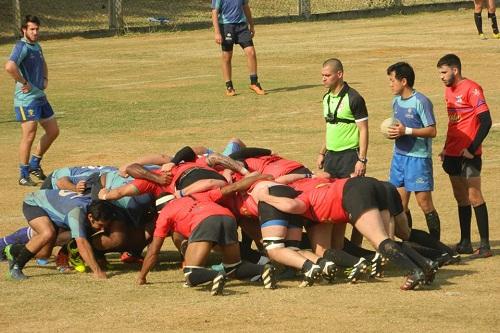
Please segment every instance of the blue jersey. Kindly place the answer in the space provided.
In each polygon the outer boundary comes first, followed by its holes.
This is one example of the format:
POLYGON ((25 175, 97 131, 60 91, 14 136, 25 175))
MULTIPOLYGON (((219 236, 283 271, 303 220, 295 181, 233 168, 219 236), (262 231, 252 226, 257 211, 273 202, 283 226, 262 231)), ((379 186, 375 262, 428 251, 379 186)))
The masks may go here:
POLYGON ((24 37, 15 44, 9 59, 10 60, 16 63, 23 77, 31 84, 32 88, 28 93, 21 92, 22 84, 17 81, 15 88, 14 107, 36 107, 47 103, 44 91, 44 59, 41 47, 38 43, 30 44, 24 37))
MULTIPOLYGON (((152 208, 153 198, 149 193, 136 196, 127 196, 118 200, 110 201, 116 206, 123 209, 131 222, 136 226, 144 225, 144 220, 149 214, 152 208)), ((114 189, 127 184, 135 179, 131 177, 121 177, 117 171, 113 171, 106 174, 106 181, 105 188, 110 189, 114 189)))
MULTIPOLYGON (((405 127, 416 128, 423 128, 437 124, 436 123, 434 115, 432 102, 425 96, 418 92, 414 91, 410 98, 404 99, 400 96, 396 96, 393 101, 393 106, 394 118, 398 119, 405 127)), ((432 157, 432 138, 424 138, 407 135, 404 135, 395 140, 394 152, 398 154, 415 157, 428 158, 432 157)))
POLYGON ((81 166, 77 167, 67 167, 54 170, 51 175, 51 183, 53 189, 58 189, 57 184, 58 180, 64 177, 68 177, 71 183, 76 184, 82 180, 87 180, 92 174, 99 173, 100 176, 105 173, 118 170, 116 167, 108 166, 81 166))
POLYGON ((29 194, 25 197, 24 202, 29 205, 39 207, 47 213, 51 221, 58 227, 70 230, 72 238, 86 237, 90 228, 87 217, 87 211, 88 207, 91 202, 91 196, 79 194, 71 191, 61 190, 40 190, 29 194))
POLYGON ((246 22, 246 17, 243 10, 243 5, 248 4, 248 0, 212 0, 212 9, 218 10, 218 18, 220 24, 234 24, 246 22))

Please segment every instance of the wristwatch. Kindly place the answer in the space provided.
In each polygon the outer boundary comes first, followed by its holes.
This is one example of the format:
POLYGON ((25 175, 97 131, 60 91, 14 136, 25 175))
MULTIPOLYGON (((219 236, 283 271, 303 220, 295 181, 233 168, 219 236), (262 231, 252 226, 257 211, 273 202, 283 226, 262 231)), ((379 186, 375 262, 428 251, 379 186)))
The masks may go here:
POLYGON ((358 157, 358 161, 364 163, 362 164, 366 164, 368 161, 368 159, 366 158, 362 158, 358 157))

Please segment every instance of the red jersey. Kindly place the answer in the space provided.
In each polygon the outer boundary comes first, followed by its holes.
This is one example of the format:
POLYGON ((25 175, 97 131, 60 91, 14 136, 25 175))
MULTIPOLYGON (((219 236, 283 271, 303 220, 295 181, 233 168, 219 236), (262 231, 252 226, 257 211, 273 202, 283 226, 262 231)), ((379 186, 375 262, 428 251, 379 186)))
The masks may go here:
POLYGON ((329 183, 304 192, 296 198, 304 202, 309 209, 302 215, 311 220, 323 223, 326 222, 341 223, 345 223, 349 222, 349 214, 344 210, 342 202, 343 196, 343 191, 345 184, 349 178, 337 179, 333 180, 329 183))
POLYGON ((174 199, 165 206, 160 213, 156 222, 156 227, 154 233, 154 237, 166 237, 173 231, 177 232, 188 239, 192 232, 202 221, 211 216, 218 215, 228 216, 234 219, 233 214, 227 209, 215 203, 223 197, 219 188, 208 192, 198 193, 178 199, 174 199))
MULTIPOLYGON (((181 163, 175 166, 171 169, 172 177, 172 181, 168 184, 161 185, 151 181, 143 179, 135 179, 132 183, 138 190, 141 194, 145 193, 149 193, 157 197, 162 193, 168 192, 169 193, 175 193, 175 185, 180 178, 186 174, 192 169, 198 168, 216 171, 213 169, 207 166, 205 158, 199 158, 194 162, 189 162, 181 163)), ((162 171, 156 170, 151 172, 153 172, 158 174, 162 171)))
MULTIPOLYGON (((478 115, 483 112, 487 111, 488 109, 482 89, 477 83, 468 79, 464 79, 456 85, 451 87, 447 87, 445 91, 445 97, 449 121, 447 135, 443 153, 448 156, 460 156, 463 149, 468 148, 474 139, 479 128, 479 124, 478 115)), ((481 155, 482 151, 481 146, 475 152, 470 152, 475 155, 481 155)))
POLYGON ((289 184, 288 185, 297 191, 301 192, 310 191, 318 187, 323 186, 325 186, 321 184, 327 184, 332 182, 336 180, 329 178, 304 178, 293 182, 289 184))
POLYGON ((270 174, 276 178, 287 174, 296 169, 303 167, 303 165, 298 162, 290 160, 285 159, 277 155, 272 155, 268 156, 262 156, 249 158, 245 159, 245 163, 250 171, 257 171, 263 174, 270 174))

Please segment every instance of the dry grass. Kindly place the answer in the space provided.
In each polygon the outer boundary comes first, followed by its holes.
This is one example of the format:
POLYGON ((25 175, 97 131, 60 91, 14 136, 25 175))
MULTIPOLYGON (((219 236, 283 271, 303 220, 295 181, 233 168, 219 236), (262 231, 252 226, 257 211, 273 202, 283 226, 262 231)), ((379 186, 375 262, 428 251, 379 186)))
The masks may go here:
MULTIPOLYGON (((384 69, 392 63, 404 59, 413 64, 417 72, 416 88, 433 100, 438 121, 438 135, 434 147, 436 156, 443 143, 446 124, 442 85, 438 79, 435 63, 444 53, 455 52, 464 60, 464 74, 482 84, 495 121, 499 120, 500 94, 498 66, 500 40, 481 41, 476 38, 470 10, 372 19, 258 26, 256 40, 261 79, 269 94, 264 97, 255 96, 248 91, 244 57, 237 50, 234 61, 234 81, 239 97, 224 98, 219 66, 219 53, 209 30, 90 40, 78 39, 43 42, 50 71, 49 98, 59 117, 61 135, 44 160, 45 169, 78 164, 121 164, 146 152, 173 151, 185 144, 204 144, 219 150, 230 136, 239 136, 252 145, 271 147, 283 155, 313 166, 315 154, 323 139, 324 123, 321 117, 320 102, 324 89, 319 85, 321 62, 334 55, 344 61, 347 81, 366 98, 370 114, 369 175, 387 178, 392 146, 378 132, 378 125, 390 112, 391 95, 384 69)), ((57 273, 52 264, 45 268, 29 265, 25 271, 31 278, 21 283, 0 279, 0 325, 16 331, 214 331, 372 331, 492 332, 499 330, 500 252, 499 202, 495 196, 498 186, 494 178, 499 174, 500 134, 496 126, 487 139, 484 157, 483 188, 490 212, 491 236, 496 257, 441 269, 433 287, 417 292, 399 292, 398 287, 402 280, 398 272, 389 271, 389 276, 377 282, 362 282, 357 285, 338 284, 299 289, 296 282, 283 282, 279 290, 267 291, 247 283, 229 282, 227 297, 210 297, 207 292, 182 288, 183 277, 170 244, 165 247, 165 260, 158 270, 150 274, 150 285, 140 287, 133 284, 137 271, 117 264, 108 281, 95 281, 90 275, 57 273)), ((30 190, 16 185, 19 125, 12 121, 11 80, 1 72, 0 99, 0 141, 2 149, 0 182, 3 188, 0 198, 0 235, 26 225, 20 210, 22 198, 30 190)), ((459 237, 455 205, 448 180, 436 159, 435 164, 435 203, 442 219, 444 241, 452 245, 459 237)), ((424 229, 424 219, 413 202, 415 225, 424 229)), ((0 45, 0 54, 4 60, 12 48, 0 45)), ((0 275, 6 276, 8 266, 1 264, 0 275)), ((473 236, 476 241, 478 236, 473 226, 473 236)))

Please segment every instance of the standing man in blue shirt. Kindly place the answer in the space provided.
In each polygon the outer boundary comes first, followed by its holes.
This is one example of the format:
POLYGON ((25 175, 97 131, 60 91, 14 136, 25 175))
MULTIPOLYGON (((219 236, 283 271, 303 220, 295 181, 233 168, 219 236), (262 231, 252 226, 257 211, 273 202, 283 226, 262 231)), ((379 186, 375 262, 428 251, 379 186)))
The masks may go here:
POLYGON ((31 179, 30 173, 42 181, 46 178, 40 165, 41 159, 59 134, 59 128, 51 106, 46 98, 45 91, 48 85, 48 70, 41 47, 38 43, 40 22, 39 17, 27 15, 21 27, 23 37, 16 44, 5 66, 6 71, 16 81, 14 97, 14 109, 17 121, 21 122, 22 136, 19 150, 20 168, 19 184, 26 186, 36 186, 37 184, 31 179), (38 122, 46 132, 40 139, 30 159, 31 148, 36 135, 38 122))
POLYGON ((387 72, 389 78, 391 90, 395 96, 393 100, 393 117, 397 120, 395 125, 391 126, 388 131, 389 138, 395 140, 394 151, 390 172, 390 182, 397 187, 402 199, 403 206, 408 217, 408 221, 411 228, 411 216, 408 205, 411 192, 415 192, 415 197, 425 216, 430 235, 439 241, 440 237, 440 220, 433 204, 432 195, 433 187, 432 140, 436 135, 436 123, 431 101, 425 96, 413 89, 415 75, 412 67, 407 62, 398 62, 388 67, 387 72))
POLYGON ((254 37, 255 33, 253 20, 250 8, 248 4, 248 0, 212 0, 212 22, 214 27, 216 43, 221 45, 222 49, 222 68, 224 80, 226 81, 226 96, 234 96, 236 93, 232 81, 232 68, 231 63, 234 44, 239 44, 244 51, 247 57, 247 62, 250 79, 250 84, 249 88, 259 95, 265 95, 265 91, 262 88, 258 80, 257 71, 257 63, 256 54, 252 38, 254 37))

